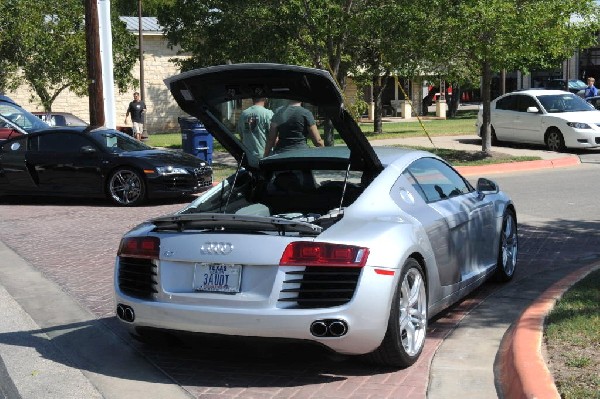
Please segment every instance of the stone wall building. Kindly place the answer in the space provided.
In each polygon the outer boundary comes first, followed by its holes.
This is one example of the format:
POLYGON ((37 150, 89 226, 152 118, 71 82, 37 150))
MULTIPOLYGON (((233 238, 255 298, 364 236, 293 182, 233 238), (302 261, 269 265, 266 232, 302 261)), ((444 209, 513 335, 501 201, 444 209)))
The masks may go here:
MULTIPOLYGON (((162 80, 180 72, 170 59, 177 56, 178 48, 170 49, 160 27, 154 17, 144 17, 142 21, 142 27, 144 54, 144 72, 145 102, 147 107, 146 124, 147 133, 168 132, 179 130, 178 119, 183 113, 179 108, 162 80)), ((79 97, 69 91, 65 91, 58 96, 53 105, 52 110, 56 112, 69 112, 89 122, 89 102, 87 96, 79 97)), ((24 85, 15 91, 6 94, 14 100, 30 111, 44 111, 40 104, 31 101, 33 92, 29 86, 24 85)), ((133 93, 140 88, 130 88, 126 93, 119 93, 115 87, 115 95, 116 121, 118 125, 123 123, 128 105, 133 98, 133 93)), ((138 36, 139 21, 137 17, 120 17, 125 22, 129 31, 138 36)), ((132 70, 132 74, 139 79, 139 60, 132 70)))

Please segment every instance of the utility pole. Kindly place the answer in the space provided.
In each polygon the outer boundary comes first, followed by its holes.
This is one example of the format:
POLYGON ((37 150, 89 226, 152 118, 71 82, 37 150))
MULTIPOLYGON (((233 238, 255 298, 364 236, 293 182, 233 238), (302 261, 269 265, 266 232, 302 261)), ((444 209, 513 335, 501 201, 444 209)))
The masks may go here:
POLYGON ((85 0, 86 49, 86 55, 88 71, 88 86, 90 119, 90 125, 95 126, 103 126, 105 122, 103 95, 102 67, 100 55, 100 44, 97 0, 85 0))
MULTIPOLYGON (((138 0, 138 27, 139 49, 139 58, 140 74, 139 72, 140 80, 140 96, 141 100, 145 103, 145 96, 144 73, 144 62, 143 39, 142 14, 142 0, 138 0)), ((146 123, 145 119, 146 117, 145 111, 142 115, 144 119, 143 127, 142 138, 147 138, 146 123)))

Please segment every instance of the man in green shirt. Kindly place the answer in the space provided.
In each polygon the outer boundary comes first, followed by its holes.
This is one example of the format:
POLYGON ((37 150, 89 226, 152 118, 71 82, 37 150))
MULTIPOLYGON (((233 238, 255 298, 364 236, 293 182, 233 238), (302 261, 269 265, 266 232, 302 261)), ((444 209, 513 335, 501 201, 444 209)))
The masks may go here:
POLYGON ((242 112, 237 125, 237 131, 241 138, 242 142, 247 148, 250 153, 259 158, 262 157, 265 151, 265 144, 270 125, 273 112, 265 107, 266 98, 253 98, 253 105, 242 112))

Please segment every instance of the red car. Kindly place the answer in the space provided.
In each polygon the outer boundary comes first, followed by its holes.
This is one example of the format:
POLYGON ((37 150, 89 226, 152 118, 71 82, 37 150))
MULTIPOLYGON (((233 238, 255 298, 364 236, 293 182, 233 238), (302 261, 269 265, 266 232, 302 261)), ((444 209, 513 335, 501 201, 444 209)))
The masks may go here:
POLYGON ((37 117, 21 107, 11 99, 3 95, 0 95, 0 142, 8 139, 39 130, 48 128, 50 126, 37 117))
MULTIPOLYGON (((64 112, 33 112, 33 114, 51 126, 88 126, 89 124, 80 118, 70 113, 64 112)), ((130 126, 117 126, 116 130, 120 131, 129 135, 129 136, 133 136, 132 127, 130 126)))

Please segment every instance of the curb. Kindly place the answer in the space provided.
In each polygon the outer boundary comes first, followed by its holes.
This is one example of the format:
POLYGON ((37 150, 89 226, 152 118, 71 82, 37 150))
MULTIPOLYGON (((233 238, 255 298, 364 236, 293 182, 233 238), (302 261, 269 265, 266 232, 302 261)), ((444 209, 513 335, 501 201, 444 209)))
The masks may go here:
POLYGON ((455 169, 459 171, 462 175, 467 176, 496 173, 516 172, 520 171, 552 168, 574 166, 579 165, 581 162, 578 156, 568 156, 562 158, 543 160, 528 161, 509 163, 492 164, 476 166, 456 166, 455 169))
POLYGON ((502 341, 499 352, 500 356, 499 380, 503 396, 509 398, 542 398, 547 399, 560 397, 553 378, 541 353, 545 318, 553 308, 556 302, 570 287, 600 266, 599 261, 591 264, 584 266, 555 283, 538 297, 522 314, 502 341))

